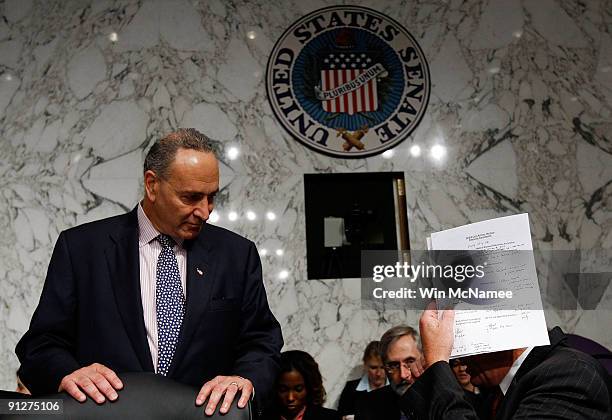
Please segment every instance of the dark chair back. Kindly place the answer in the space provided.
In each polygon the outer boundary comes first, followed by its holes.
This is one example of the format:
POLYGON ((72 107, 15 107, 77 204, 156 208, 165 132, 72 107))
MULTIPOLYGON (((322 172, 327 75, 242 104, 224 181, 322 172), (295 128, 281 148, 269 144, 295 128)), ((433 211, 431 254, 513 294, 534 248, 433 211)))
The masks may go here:
MULTIPOLYGON (((78 402, 68 395, 63 393, 46 396, 41 398, 63 399, 63 415, 56 417, 69 420, 140 419, 178 419, 183 420, 196 419, 251 420, 252 416, 250 403, 243 410, 237 407, 238 397, 234 399, 233 405, 228 414, 223 415, 219 413, 219 404, 214 416, 206 416, 204 412, 204 406, 197 407, 194 402, 199 389, 182 384, 162 376, 149 373, 124 373, 119 375, 124 385, 123 389, 119 393, 119 398, 114 402, 109 402, 99 405, 89 398, 83 403, 78 402)), ((9 419, 22 420, 24 415, 0 415, 0 419, 9 419)), ((32 398, 23 395, 3 392, 1 398, 11 398, 11 394, 17 398, 32 398)), ((49 414, 42 414, 38 416, 27 416, 28 419, 50 419, 49 414)))

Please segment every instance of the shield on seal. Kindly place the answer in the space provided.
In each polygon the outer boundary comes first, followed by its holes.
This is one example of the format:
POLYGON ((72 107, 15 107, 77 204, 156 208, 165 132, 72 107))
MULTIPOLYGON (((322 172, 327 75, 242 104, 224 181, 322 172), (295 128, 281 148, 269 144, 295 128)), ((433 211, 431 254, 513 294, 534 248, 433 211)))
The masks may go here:
POLYGON ((351 115, 361 112, 369 112, 378 110, 377 79, 373 77, 375 66, 372 55, 367 52, 347 52, 335 51, 323 56, 320 81, 322 106, 324 111, 332 113, 347 113, 351 115))

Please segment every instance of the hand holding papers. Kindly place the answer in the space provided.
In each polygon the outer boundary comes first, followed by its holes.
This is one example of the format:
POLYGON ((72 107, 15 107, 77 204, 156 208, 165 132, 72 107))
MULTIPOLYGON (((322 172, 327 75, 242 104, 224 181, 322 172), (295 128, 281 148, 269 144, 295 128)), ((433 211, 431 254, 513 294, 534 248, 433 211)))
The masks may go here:
POLYGON ((453 337, 452 332, 455 315, 453 311, 438 310, 434 302, 431 302, 421 316, 419 323, 419 328, 421 335, 425 366, 426 368, 439 361, 448 361, 449 359, 452 340, 453 337))
POLYGON ((484 267, 484 277, 466 286, 472 296, 479 296, 483 293, 504 289, 512 293, 513 298, 509 300, 499 299, 438 299, 438 308, 452 302, 456 310, 454 344, 451 357, 459 357, 474 354, 549 344, 538 284, 530 233, 528 215, 520 214, 462 226, 432 234, 429 242, 432 250, 469 251, 469 258, 477 259, 472 263, 484 267))

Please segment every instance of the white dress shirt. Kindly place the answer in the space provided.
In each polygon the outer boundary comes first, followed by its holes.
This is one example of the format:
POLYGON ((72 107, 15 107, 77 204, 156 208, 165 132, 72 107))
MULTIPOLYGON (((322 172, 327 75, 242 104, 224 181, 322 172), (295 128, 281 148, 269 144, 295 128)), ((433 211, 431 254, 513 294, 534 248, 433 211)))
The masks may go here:
MULTIPOLYGON (((139 232, 139 256, 140 278, 140 286, 144 320, 148 343, 155 372, 157 372, 158 348, 158 338, 156 308, 156 278, 157 262, 162 249, 160 243, 155 238, 161 233, 155 229, 139 203, 137 211, 139 232)), ((181 281, 183 295, 186 296, 186 266, 187 252, 182 246, 183 241, 179 238, 173 238, 176 243, 174 250, 177 260, 181 281)))
MULTIPOLYGON (((361 378, 356 388, 356 391, 362 391, 371 392, 372 390, 370 386, 368 376, 366 372, 361 378)), ((385 386, 389 385, 389 381, 387 377, 385 380, 385 386)))
POLYGON ((534 347, 528 347, 520 356, 519 358, 515 360, 512 366, 499 385, 502 392, 505 396, 511 384, 514 377, 525 360, 534 347))

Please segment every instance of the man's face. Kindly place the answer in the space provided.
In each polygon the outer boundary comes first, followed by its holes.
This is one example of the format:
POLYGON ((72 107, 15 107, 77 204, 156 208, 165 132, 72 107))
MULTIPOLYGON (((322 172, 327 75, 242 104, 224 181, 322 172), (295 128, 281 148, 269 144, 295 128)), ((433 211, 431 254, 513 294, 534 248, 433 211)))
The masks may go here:
POLYGON ((408 385, 411 378, 410 365, 421 357, 417 344, 413 337, 408 334, 399 338, 390 345, 387 350, 387 359, 385 363, 385 368, 388 377, 391 382, 396 385, 408 385))
POLYGON ((467 367, 466 371, 470 376, 470 380, 472 384, 481 387, 493 387, 499 385, 507 373, 514 362, 512 350, 482 354, 466 357, 462 359, 467 367))
POLYGON ((376 389, 384 386, 385 382, 385 372, 382 360, 380 357, 373 356, 369 358, 364 362, 364 366, 368 376, 368 380, 371 388, 376 389))
POLYGON ((160 232, 176 238, 187 239, 193 239, 198 235, 213 209, 215 195, 219 189, 219 174, 218 163, 213 154, 189 149, 179 149, 168 171, 167 178, 163 179, 150 170, 145 173, 145 200, 149 201, 150 212, 146 212, 153 224, 160 232))

